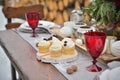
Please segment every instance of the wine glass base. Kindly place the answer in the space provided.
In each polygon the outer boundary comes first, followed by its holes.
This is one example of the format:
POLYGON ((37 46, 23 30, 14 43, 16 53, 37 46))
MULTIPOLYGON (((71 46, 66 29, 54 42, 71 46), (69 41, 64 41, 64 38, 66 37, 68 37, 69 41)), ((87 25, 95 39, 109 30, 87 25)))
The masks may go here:
POLYGON ((31 37, 38 37, 38 35, 36 34, 32 34, 31 37))
POLYGON ((96 65, 91 65, 87 67, 87 70, 91 72, 98 72, 102 70, 102 68, 96 65))

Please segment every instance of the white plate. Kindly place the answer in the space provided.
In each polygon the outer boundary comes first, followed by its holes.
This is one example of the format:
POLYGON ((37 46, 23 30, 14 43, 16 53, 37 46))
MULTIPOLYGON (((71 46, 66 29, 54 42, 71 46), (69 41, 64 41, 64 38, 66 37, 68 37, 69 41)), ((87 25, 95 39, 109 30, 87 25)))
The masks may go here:
MULTIPOLYGON (((51 33, 50 29, 53 28, 60 28, 60 25, 58 25, 54 23, 53 22, 40 20, 37 28, 36 27, 36 32, 39 33, 51 33)), ((19 31, 27 33, 32 33, 32 30, 28 24, 27 20, 25 23, 24 21, 23 25, 22 23, 18 29, 19 31)))
POLYGON ((72 55, 68 55, 62 54, 62 56, 55 58, 50 56, 49 52, 45 54, 42 53, 41 55, 38 51, 36 54, 36 57, 37 59, 43 61, 41 62, 50 63, 55 63, 66 62, 70 62, 76 60, 78 58, 78 54, 76 50, 75 49, 75 53, 72 55))
MULTIPOLYGON (((46 27, 51 28, 55 26, 55 23, 47 21, 44 21, 40 20, 38 25, 38 29, 40 27, 46 27)), ((25 22, 24 23, 20 25, 20 28, 26 29, 30 29, 31 31, 31 28, 29 26, 27 21, 25 22)))

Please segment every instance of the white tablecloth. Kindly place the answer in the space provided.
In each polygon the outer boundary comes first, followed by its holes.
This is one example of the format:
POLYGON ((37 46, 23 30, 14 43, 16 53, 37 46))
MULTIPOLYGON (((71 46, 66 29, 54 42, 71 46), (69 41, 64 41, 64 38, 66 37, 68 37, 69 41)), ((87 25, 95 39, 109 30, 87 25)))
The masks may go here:
MULTIPOLYGON (((100 72, 88 72, 86 69, 86 67, 90 65, 91 63, 92 65, 91 61, 92 59, 90 57, 83 54, 79 51, 77 52, 79 52, 78 59, 72 62, 68 63, 60 62, 62 63, 56 64, 51 64, 54 66, 69 80, 94 80, 94 78, 96 75, 100 75, 102 71, 104 71, 107 67, 106 66, 99 63, 97 63, 98 65, 102 67, 103 70, 100 72), (77 71, 72 74, 67 74, 66 72, 66 68, 67 68, 72 65, 77 65, 78 69, 77 71)), ((29 43, 37 50, 36 44, 38 40, 39 41, 40 38, 41 40, 41 37, 48 37, 52 35, 48 34, 39 34, 38 33, 39 37, 33 38, 31 37, 31 33, 23 33, 17 30, 16 32, 24 39, 29 43)))

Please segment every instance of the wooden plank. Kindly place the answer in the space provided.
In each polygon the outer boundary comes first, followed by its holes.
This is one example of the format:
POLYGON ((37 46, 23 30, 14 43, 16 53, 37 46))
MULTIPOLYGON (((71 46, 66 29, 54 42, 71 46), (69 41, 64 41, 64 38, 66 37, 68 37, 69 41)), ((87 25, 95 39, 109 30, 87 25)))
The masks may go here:
POLYGON ((28 43, 24 40, 18 35, 13 31, 11 30, 7 30, 5 31, 0 31, 0 43, 6 53, 8 57, 12 63, 12 65, 16 68, 20 75, 22 79, 23 80, 67 80, 55 67, 50 64, 46 64, 41 62, 38 62, 36 59, 36 53, 37 51, 28 43))

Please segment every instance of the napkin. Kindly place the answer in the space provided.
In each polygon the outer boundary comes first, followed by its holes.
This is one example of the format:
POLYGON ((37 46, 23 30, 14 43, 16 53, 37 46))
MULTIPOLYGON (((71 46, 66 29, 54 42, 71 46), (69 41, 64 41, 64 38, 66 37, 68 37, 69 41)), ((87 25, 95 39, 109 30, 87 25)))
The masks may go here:
POLYGON ((107 64, 109 68, 110 69, 107 69, 101 73, 100 77, 99 75, 100 80, 120 80, 120 61, 113 61, 107 64))
POLYGON ((110 69, 111 69, 115 68, 120 67, 120 61, 113 61, 107 64, 110 69))
POLYGON ((99 77, 100 80, 108 80, 108 73, 111 71, 108 69, 103 72, 102 73, 99 77))

